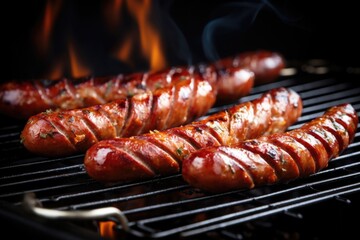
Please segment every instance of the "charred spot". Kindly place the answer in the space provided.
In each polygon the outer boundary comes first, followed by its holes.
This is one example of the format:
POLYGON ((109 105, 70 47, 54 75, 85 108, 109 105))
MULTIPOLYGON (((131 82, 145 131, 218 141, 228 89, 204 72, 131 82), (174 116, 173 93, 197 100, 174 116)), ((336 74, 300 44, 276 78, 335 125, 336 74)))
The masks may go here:
POLYGON ((255 146, 259 145, 259 142, 256 140, 254 139, 250 139, 252 140, 248 140, 244 142, 244 145, 247 146, 252 146, 257 145, 255 146))
POLYGON ((242 115, 240 113, 236 112, 233 116, 233 118, 237 120, 242 119, 242 115))
POLYGON ((45 133, 40 133, 39 136, 40 138, 45 139, 49 137, 53 138, 56 133, 57 132, 50 131, 45 133))
POLYGON ((202 133, 204 131, 199 127, 195 127, 196 132, 202 133))
POLYGON ((180 156, 184 155, 183 154, 183 149, 184 148, 180 147, 176 149, 177 154, 180 156))
POLYGON ((120 101, 118 104, 119 108, 125 108, 126 106, 126 102, 124 101, 120 101))

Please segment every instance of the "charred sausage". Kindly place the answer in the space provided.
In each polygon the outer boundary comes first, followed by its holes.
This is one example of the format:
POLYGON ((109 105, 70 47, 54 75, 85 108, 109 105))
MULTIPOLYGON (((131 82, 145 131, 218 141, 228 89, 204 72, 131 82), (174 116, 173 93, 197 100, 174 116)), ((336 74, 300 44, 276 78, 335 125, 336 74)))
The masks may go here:
POLYGON ((353 107, 349 104, 342 104, 331 108, 326 111, 323 116, 317 118, 297 129, 284 133, 278 133, 256 139, 243 141, 234 146, 225 146, 205 148, 191 154, 187 158, 183 160, 182 171, 183 178, 191 185, 209 192, 219 192, 245 188, 252 188, 258 186, 293 180, 297 178, 304 177, 319 171, 327 166, 329 161, 340 154, 353 140, 356 132, 358 121, 358 117, 353 107))
POLYGON ((285 67, 286 63, 284 57, 280 53, 271 51, 263 50, 258 50, 256 51, 252 51, 244 52, 240 54, 222 59, 217 62, 217 68, 222 69, 220 68, 237 67, 241 67, 246 68, 254 72, 255 76, 255 85, 258 85, 271 82, 280 76, 281 70, 285 67))
POLYGON ((93 144, 101 140, 119 137, 127 137, 147 132, 150 130, 161 130, 187 123, 205 114, 212 106, 215 100, 216 92, 213 88, 210 83, 199 76, 195 77, 193 74, 182 72, 183 74, 173 75, 173 84, 155 90, 136 94, 131 97, 125 98, 104 104, 92 106, 87 108, 59 111, 47 111, 30 117, 21 134, 21 140, 24 146, 31 152, 44 156, 64 156, 80 152, 84 152, 93 144))
POLYGON ((204 119, 189 124, 184 126, 173 128, 163 131, 154 131, 150 133, 128 138, 120 138, 101 141, 90 148, 86 153, 84 160, 85 167, 89 175, 93 178, 100 181, 109 182, 135 180, 154 177, 158 175, 167 175, 179 172, 182 160, 187 155, 201 148, 210 146, 231 145, 239 142, 245 139, 258 137, 264 135, 276 132, 283 132, 290 125, 296 122, 302 111, 302 102, 300 96, 295 92, 289 89, 281 88, 277 88, 265 93, 259 98, 251 102, 242 103, 221 112, 211 115, 204 119))

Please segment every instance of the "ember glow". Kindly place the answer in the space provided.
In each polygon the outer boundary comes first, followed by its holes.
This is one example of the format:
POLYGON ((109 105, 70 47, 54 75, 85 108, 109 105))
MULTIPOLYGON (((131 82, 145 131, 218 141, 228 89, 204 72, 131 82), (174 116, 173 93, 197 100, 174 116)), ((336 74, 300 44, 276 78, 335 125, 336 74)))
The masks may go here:
POLYGON ((99 222, 99 230, 101 237, 103 237, 109 239, 116 239, 116 232, 114 227, 116 226, 115 222, 111 221, 101 221, 103 222, 99 222))

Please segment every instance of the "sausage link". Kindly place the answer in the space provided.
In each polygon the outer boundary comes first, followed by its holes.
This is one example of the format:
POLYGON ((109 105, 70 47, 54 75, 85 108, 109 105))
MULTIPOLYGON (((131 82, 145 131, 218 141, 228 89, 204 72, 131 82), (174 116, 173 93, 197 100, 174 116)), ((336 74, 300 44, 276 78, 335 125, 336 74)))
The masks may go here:
POLYGON ((350 104, 342 104, 331 108, 326 111, 323 116, 317 118, 297 129, 283 133, 277 133, 256 139, 243 141, 233 146, 210 147, 196 151, 183 160, 182 171, 183 178, 191 185, 208 192, 221 192, 244 188, 252 188, 263 185, 272 184, 279 182, 286 182, 297 178, 304 177, 319 171, 328 166, 328 162, 333 158, 337 156, 348 147, 349 143, 353 141, 357 129, 358 119, 357 113, 350 104))
POLYGON ((179 172, 183 158, 195 151, 202 148, 210 146, 231 145, 239 142, 245 139, 258 137, 262 135, 268 135, 275 132, 282 132, 286 130, 288 126, 296 122, 302 111, 302 102, 300 96, 295 92, 289 89, 281 88, 277 88, 265 93, 259 98, 250 102, 239 104, 232 107, 227 110, 213 114, 204 119, 184 126, 168 129, 164 131, 154 131, 150 133, 128 138, 120 138, 101 141, 90 148, 86 153, 84 160, 84 164, 87 171, 90 176, 99 181, 110 182, 135 180, 154 177, 158 175, 166 175, 179 172))
POLYGON ((59 111, 48 111, 30 117, 21 134, 21 140, 25 147, 31 152, 44 156, 64 156, 80 152, 84 152, 92 145, 101 140, 119 137, 127 137, 144 133, 149 132, 149 130, 161 130, 177 126, 188 123, 205 114, 212 106, 215 101, 216 92, 208 81, 188 73, 183 73, 174 77, 173 84, 158 89, 137 94, 131 97, 118 100, 109 103, 92 106, 87 108, 59 111))
POLYGON ((239 67, 246 68, 255 73, 255 85, 258 85, 271 82, 278 78, 280 76, 281 70, 285 67, 286 63, 284 57, 280 53, 266 50, 259 50, 255 51, 251 51, 240 53, 240 54, 222 59, 217 62, 217 67, 220 68, 239 67))
MULTIPOLYGON (((161 87, 165 87, 171 85, 178 75, 187 74, 202 75, 202 77, 211 83, 217 91, 217 102, 229 102, 237 99, 249 93, 249 89, 254 85, 254 73, 251 67, 245 66, 247 64, 238 64, 235 57, 234 64, 230 64, 220 67, 220 64, 210 64, 191 67, 174 67, 160 72, 152 73, 121 74, 116 76, 106 77, 93 77, 78 79, 42 80, 10 81, 0 85, 0 112, 11 117, 19 119, 26 119, 35 114, 51 109, 53 110, 60 109, 64 110, 87 107, 98 104, 103 104, 112 101, 148 91, 153 91, 161 87)), ((264 53, 260 52, 258 57, 252 56, 250 61, 245 61, 253 66, 257 66, 262 69, 259 73, 266 76, 268 70, 269 75, 274 75, 274 69, 262 67, 266 61, 267 57, 263 57, 264 53)), ((276 58, 271 55, 271 58, 276 58)))
POLYGON ((51 109, 53 110, 60 109, 64 110, 88 107, 93 105, 102 104, 149 91, 153 91, 159 88, 171 85, 176 76, 189 73, 189 69, 183 68, 173 68, 165 71, 151 74, 139 73, 125 75, 121 74, 116 76, 105 77, 74 79, 46 80, 11 81, 0 85, 0 111, 12 117, 22 119, 26 119, 35 114, 51 109))

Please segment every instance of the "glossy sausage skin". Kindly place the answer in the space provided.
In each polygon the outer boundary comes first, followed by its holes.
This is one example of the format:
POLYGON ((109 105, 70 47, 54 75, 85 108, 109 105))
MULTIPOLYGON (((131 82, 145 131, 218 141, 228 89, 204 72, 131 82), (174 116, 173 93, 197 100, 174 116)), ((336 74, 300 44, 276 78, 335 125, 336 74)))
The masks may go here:
MULTIPOLYGON (((165 71, 150 74, 144 73, 139 73, 106 77, 75 79, 45 80, 12 81, 0 84, 0 112, 12 117, 20 119, 26 119, 31 116, 50 109, 55 110, 59 109, 64 110, 88 107, 99 104, 104 104, 119 99, 121 99, 148 91, 153 91, 159 88, 168 86, 172 84, 174 79, 177 79, 179 75, 192 73, 193 69, 189 68, 172 68, 165 71)), ((215 79, 209 79, 212 84, 215 79)))
POLYGON ((41 156, 64 156, 85 151, 93 144, 101 140, 119 137, 127 137, 144 133, 149 132, 149 130, 160 130, 181 125, 190 122, 206 113, 212 106, 215 100, 216 92, 213 88, 210 83, 199 76, 196 77, 192 74, 184 72, 173 77, 173 84, 155 90, 136 94, 131 97, 118 100, 109 103, 92 106, 87 108, 59 111, 48 111, 32 116, 28 121, 21 134, 21 139, 23 144, 29 151, 41 156))
POLYGON ((353 140, 357 129, 358 119, 357 113, 350 104, 342 104, 331 108, 326 111, 323 116, 317 118, 297 129, 284 133, 277 133, 272 135, 251 140, 247 140, 230 147, 226 146, 214 147, 205 148, 191 154, 183 160, 182 171, 183 178, 191 185, 208 192, 221 192, 244 188, 252 188, 263 185, 273 184, 279 182, 286 182, 298 178, 308 176, 319 171, 327 166, 329 161, 340 154, 353 140))
POLYGON ((210 146, 231 145, 246 139, 258 137, 264 135, 268 135, 275 132, 282 132, 286 130, 288 126, 296 122, 302 111, 302 102, 299 95, 295 92, 291 90, 283 88, 278 88, 265 93, 259 98, 250 102, 239 104, 232 107, 227 110, 213 114, 204 119, 184 126, 173 128, 163 131, 155 131, 150 133, 128 138, 121 138, 101 141, 90 148, 85 154, 84 164, 89 175, 94 179, 105 182, 112 182, 134 180, 154 177, 158 175, 167 175, 179 172, 182 160, 187 155, 201 148, 210 146))
POLYGON ((286 63, 284 57, 280 53, 272 51, 264 50, 258 50, 256 51, 251 51, 240 53, 240 54, 222 59, 217 62, 217 66, 220 70, 220 68, 237 67, 241 67, 246 68, 255 73, 255 85, 259 85, 271 82, 278 78, 279 78, 282 69, 285 67, 286 63))
POLYGON ((19 119, 26 119, 33 115, 50 109, 54 110, 59 109, 63 110, 88 107, 93 105, 105 103, 147 91, 153 91, 158 88, 170 85, 175 76, 183 73, 190 72, 197 74, 202 74, 205 79, 216 86, 218 103, 227 103, 238 99, 248 93, 247 89, 254 84, 254 77, 257 84, 271 81, 278 77, 282 68, 284 67, 284 60, 278 53, 269 51, 263 51, 246 52, 233 57, 224 59, 215 63, 190 67, 175 67, 160 72, 150 73, 121 74, 116 76, 106 77, 92 77, 80 79, 40 80, 16 81, 10 81, 0 85, 0 112, 8 116, 19 119))

